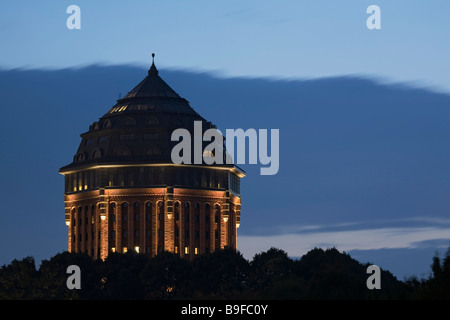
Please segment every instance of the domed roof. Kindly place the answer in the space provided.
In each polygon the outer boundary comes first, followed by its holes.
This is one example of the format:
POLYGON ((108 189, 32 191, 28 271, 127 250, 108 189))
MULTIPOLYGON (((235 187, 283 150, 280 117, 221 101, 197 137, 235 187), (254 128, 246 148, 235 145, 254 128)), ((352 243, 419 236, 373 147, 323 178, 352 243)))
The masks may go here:
POLYGON ((172 163, 171 156, 171 150, 178 142, 171 141, 171 133, 178 128, 184 128, 193 133, 194 121, 202 121, 203 131, 215 126, 207 121, 194 111, 187 100, 179 96, 159 75, 153 61, 147 76, 125 96, 117 101, 113 107, 97 121, 91 125, 88 132, 81 134, 82 141, 72 163, 60 169, 60 173, 97 164, 115 164, 152 163, 172 163))

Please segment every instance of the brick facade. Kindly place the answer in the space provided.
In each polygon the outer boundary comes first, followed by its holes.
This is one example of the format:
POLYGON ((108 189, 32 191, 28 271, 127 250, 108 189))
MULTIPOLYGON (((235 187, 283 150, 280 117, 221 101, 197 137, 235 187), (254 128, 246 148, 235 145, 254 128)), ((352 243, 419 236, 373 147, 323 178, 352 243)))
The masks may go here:
POLYGON ((64 196, 66 207, 70 209, 68 220, 68 251, 73 252, 84 252, 95 258, 105 259, 109 252, 124 252, 128 250, 133 250, 153 256, 162 250, 174 252, 183 257, 191 259, 196 255, 230 246, 236 249, 237 221, 240 221, 240 198, 227 191, 204 190, 167 187, 165 188, 145 188, 107 189, 77 193, 64 196), (101 203, 105 203, 105 213, 100 213, 101 203))

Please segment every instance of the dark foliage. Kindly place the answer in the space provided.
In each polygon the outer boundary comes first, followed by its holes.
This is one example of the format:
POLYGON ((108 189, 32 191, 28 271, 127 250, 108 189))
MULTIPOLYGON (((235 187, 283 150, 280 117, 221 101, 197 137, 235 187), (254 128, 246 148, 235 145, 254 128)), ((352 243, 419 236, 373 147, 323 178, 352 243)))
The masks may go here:
POLYGON ((417 299, 450 300, 450 247, 446 253, 445 257, 442 260, 437 254, 433 257, 433 261, 431 266, 432 274, 426 279, 417 280, 417 277, 411 277, 406 282, 410 289, 410 298, 417 299))
POLYGON ((381 270, 381 290, 369 290, 366 285, 368 264, 363 264, 334 248, 326 250, 315 248, 298 260, 291 259, 283 250, 273 248, 258 254, 250 261, 245 260, 241 253, 229 248, 201 255, 190 262, 168 252, 162 252, 154 257, 131 252, 125 254, 111 253, 105 261, 93 260, 85 254, 80 254, 64 252, 42 262, 37 271, 33 257, 27 257, 20 261, 16 260, 0 268, 0 299, 134 299, 150 299, 157 300, 180 299, 333 299, 450 299, 450 249, 442 260, 436 255, 431 266, 433 274, 427 279, 410 278, 405 282, 398 281, 389 271, 381 270), (81 289, 68 290, 66 283, 68 276, 66 272, 69 265, 78 265, 81 271, 81 289))

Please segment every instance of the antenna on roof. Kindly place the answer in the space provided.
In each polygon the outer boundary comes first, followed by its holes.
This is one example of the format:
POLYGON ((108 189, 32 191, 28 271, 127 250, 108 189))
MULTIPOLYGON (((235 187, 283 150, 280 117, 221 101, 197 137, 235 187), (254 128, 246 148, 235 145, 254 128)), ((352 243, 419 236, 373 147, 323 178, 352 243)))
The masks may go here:
POLYGON ((154 61, 155 53, 152 53, 152 63, 154 63, 154 61))

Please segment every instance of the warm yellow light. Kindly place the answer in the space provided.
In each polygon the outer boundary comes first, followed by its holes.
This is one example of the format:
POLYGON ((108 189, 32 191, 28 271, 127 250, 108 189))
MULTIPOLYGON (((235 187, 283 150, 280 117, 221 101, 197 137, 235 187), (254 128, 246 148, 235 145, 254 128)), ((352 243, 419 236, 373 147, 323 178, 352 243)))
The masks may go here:
POLYGON ((104 221, 106 219, 106 215, 102 215, 100 216, 102 221, 104 221))
MULTIPOLYGON (((119 165, 121 164, 108 165, 104 164, 100 165, 94 165, 83 168, 86 170, 98 169, 109 168, 113 168, 136 167, 169 167, 173 166, 178 167, 187 167, 204 168, 209 169, 230 171, 237 175, 240 179, 241 178, 245 177, 245 173, 239 168, 235 166, 234 167, 205 165, 200 166, 195 164, 185 164, 163 163, 141 163, 137 164, 125 164, 119 165)), ((63 171, 59 173, 64 175, 78 172, 80 170, 71 170, 69 171, 63 171)))
POLYGON ((228 217, 223 217, 224 224, 225 223, 228 221, 228 217))
POLYGON ((127 247, 123 247, 123 253, 126 253, 127 251, 127 247))
POLYGON ((139 246, 135 246, 135 248, 134 248, 137 253, 139 253, 139 246))
POLYGON ((236 224, 237 229, 238 228, 240 227, 240 223, 238 221, 236 224))
POLYGON ((86 183, 84 186, 85 191, 86 189, 87 191, 88 186, 86 183))
POLYGON ((185 247, 185 254, 189 254, 189 247, 185 247))
POLYGON ((194 252, 196 254, 198 254, 198 249, 199 248, 195 247, 194 252))
POLYGON ((68 226, 70 226, 70 221, 66 221, 65 224, 68 226))
POLYGON ((116 252, 116 248, 114 247, 112 247, 111 250, 111 252, 114 252, 112 253, 116 252))

